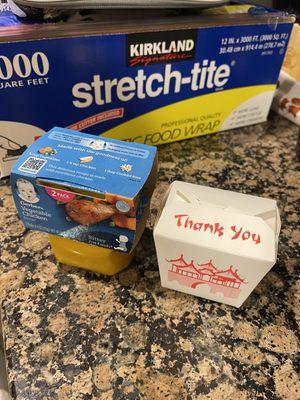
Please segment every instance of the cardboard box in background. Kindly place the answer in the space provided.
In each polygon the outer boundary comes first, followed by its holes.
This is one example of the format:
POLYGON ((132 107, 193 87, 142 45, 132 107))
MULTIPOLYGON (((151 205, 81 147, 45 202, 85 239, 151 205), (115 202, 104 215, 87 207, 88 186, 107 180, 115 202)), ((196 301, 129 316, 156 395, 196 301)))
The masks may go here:
POLYGON ((76 22, 71 18, 67 22, 54 24, 21 22, 11 15, 7 8, 2 8, 0 35, 0 102, 2 106, 0 110, 0 166, 1 176, 7 176, 15 160, 34 139, 54 126, 67 127, 93 134, 156 145, 261 122, 266 120, 289 39, 293 18, 274 11, 257 14, 249 7, 238 14, 235 6, 233 15, 225 6, 226 14, 206 15, 196 14, 147 16, 147 12, 135 19, 133 11, 125 18, 119 14, 107 22, 76 22))
POLYGON ((282 70, 279 75, 278 88, 277 88, 272 106, 272 109, 291 121, 300 126, 300 24, 295 24, 293 28, 291 37, 282 70))
POLYGON ((279 236, 281 224, 276 201, 182 182, 174 181, 171 186, 156 222, 154 230, 154 237, 158 260, 162 286, 197 296, 238 307, 240 307, 261 280, 276 262, 279 236))

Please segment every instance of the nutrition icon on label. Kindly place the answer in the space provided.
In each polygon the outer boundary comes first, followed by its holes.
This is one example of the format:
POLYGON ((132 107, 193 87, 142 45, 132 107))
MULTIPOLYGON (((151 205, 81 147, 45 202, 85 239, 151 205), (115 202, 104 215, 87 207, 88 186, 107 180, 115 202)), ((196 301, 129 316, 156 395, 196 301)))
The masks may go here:
POLYGON ((120 169, 125 172, 131 172, 132 168, 132 165, 128 164, 124 164, 120 166, 120 169))

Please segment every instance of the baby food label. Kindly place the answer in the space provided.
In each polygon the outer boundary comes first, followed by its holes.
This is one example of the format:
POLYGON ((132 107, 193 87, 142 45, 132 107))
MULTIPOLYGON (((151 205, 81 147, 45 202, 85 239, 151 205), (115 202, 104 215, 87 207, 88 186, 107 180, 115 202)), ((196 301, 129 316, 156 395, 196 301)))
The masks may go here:
POLYGON ((64 190, 49 187, 45 187, 45 189, 49 196, 56 200, 60 202, 65 203, 72 201, 75 197, 75 194, 64 190))
POLYGON ((101 139, 94 136, 60 128, 54 128, 39 139, 22 155, 13 168, 11 180, 15 202, 22 220, 26 227, 47 232, 67 238, 123 252, 130 252, 140 236, 146 221, 149 204, 149 198, 154 188, 156 169, 156 148, 138 143, 126 143, 106 138, 101 139))
POLYGON ((95 154, 92 150, 105 150, 105 152, 120 154, 124 157, 126 155, 133 157, 142 158, 144 159, 148 157, 149 151, 145 149, 134 146, 130 146, 123 143, 119 141, 113 142, 107 141, 93 137, 86 138, 86 137, 83 138, 77 135, 78 134, 64 133, 55 131, 49 135, 49 138, 61 142, 68 143, 69 147, 64 148, 75 149, 77 148, 71 145, 75 145, 74 144, 82 147, 76 149, 82 152, 86 151, 82 148, 86 148, 93 149, 88 152, 95 154))

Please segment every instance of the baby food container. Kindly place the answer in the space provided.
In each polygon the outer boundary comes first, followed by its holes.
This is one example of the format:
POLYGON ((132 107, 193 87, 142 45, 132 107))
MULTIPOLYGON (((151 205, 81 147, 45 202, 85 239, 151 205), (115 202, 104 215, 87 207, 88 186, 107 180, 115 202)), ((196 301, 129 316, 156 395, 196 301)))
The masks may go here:
POLYGON ((70 265, 90 270, 106 275, 113 275, 119 272, 130 264, 134 256, 134 252, 127 254, 123 254, 115 250, 107 249, 92 245, 49 234, 49 238, 52 249, 55 256, 58 261, 64 264, 70 265))
POLYGON ((143 232, 149 212, 150 199, 155 185, 157 166, 157 148, 137 143, 127 143, 108 138, 101 138, 75 131, 59 128, 53 128, 29 147, 14 165, 11 176, 11 182, 14 199, 21 219, 26 227, 48 233, 53 252, 59 262, 108 275, 113 275, 128 266, 134 255, 135 248, 143 232))

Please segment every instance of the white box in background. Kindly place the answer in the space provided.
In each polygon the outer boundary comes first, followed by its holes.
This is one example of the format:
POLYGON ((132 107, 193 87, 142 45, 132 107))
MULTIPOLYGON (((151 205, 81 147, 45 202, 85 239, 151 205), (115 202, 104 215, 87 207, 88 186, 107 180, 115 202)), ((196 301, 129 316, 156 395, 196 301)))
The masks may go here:
POLYGON ((273 100, 272 109, 277 112, 284 117, 288 119, 294 123, 300 126, 300 82, 297 81, 291 76, 282 70, 279 76, 278 82, 279 84, 273 100))
POLYGON ((257 285, 276 262, 278 245, 278 241, 281 224, 276 201, 182 182, 176 181, 171 185, 163 204, 154 229, 154 237, 158 260, 162 286, 237 307, 240 307, 257 285))
POLYGON ((275 94, 272 106, 272 109, 291 121, 300 126, 300 24, 294 24, 288 48, 282 69, 278 79, 278 87, 275 94))

